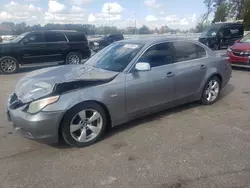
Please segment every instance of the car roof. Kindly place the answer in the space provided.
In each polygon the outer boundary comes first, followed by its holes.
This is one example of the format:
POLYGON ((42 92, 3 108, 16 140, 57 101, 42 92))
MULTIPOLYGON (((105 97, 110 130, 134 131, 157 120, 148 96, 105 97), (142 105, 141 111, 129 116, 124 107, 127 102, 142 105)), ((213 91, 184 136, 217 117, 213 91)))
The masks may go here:
POLYGON ((64 33, 76 33, 85 34, 82 32, 80 32, 72 30, 42 30, 38 31, 31 31, 27 33, 50 33, 51 31, 51 33, 55 32, 64 33))
POLYGON ((155 37, 146 37, 131 39, 126 39, 118 42, 134 43, 138 43, 146 45, 154 44, 155 43, 162 42, 179 41, 189 41, 197 43, 197 41, 190 39, 183 38, 169 37, 162 36, 159 36, 155 37))

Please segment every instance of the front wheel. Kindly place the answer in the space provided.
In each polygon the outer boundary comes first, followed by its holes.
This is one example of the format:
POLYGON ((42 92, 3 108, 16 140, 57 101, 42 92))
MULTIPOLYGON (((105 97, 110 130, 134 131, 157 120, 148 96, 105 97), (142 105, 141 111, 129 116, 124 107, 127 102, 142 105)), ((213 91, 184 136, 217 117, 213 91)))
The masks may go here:
POLYGON ((84 103, 80 105, 78 105, 74 107, 67 113, 63 119, 61 131, 63 137, 66 142, 72 146, 77 147, 84 147, 92 144, 99 140, 100 138, 104 133, 107 126, 107 118, 105 112, 101 106, 95 103, 90 102, 92 103, 84 103))
POLYGON ((11 57, 4 57, 0 59, 0 72, 4 73, 5 74, 12 74, 17 72, 19 68, 19 64, 17 60, 15 58, 11 57))
POLYGON ((215 51, 220 50, 220 46, 218 44, 214 44, 213 49, 215 51))
POLYGON ((204 88, 201 100, 201 103, 205 105, 209 105, 212 104, 217 101, 218 98, 220 93, 220 79, 219 81, 218 77, 214 76, 215 77, 210 78, 206 85, 205 84, 205 88, 204 88))

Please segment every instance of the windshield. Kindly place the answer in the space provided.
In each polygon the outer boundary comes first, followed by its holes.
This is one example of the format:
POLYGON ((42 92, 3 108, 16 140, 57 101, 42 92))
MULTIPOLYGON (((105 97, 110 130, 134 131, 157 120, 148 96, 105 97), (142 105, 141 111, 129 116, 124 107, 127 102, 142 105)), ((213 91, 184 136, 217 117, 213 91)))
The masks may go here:
POLYGON ((240 43, 250 43, 250 33, 248 34, 247 34, 244 38, 240 40, 240 43))
POLYGON ((26 33, 24 33, 16 37, 12 40, 11 41, 11 42, 16 43, 23 39, 28 33, 27 31, 26 33))
POLYGON ((215 25, 214 25, 211 27, 206 28, 202 33, 202 36, 216 36, 217 32, 218 34, 219 26, 215 25))
POLYGON ((142 49, 143 45, 141 44, 118 43, 117 43, 115 43, 104 49, 95 55, 86 62, 86 65, 89 65, 94 67, 117 72, 122 72, 132 60, 141 49, 142 49))

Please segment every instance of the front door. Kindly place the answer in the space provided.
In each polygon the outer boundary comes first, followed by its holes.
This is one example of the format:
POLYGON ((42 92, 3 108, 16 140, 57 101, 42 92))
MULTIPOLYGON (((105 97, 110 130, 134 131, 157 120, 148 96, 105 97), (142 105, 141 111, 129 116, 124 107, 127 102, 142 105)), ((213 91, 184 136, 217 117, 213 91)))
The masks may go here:
POLYGON ((173 54, 173 50, 172 43, 161 43, 153 46, 146 51, 137 62, 146 62, 150 64, 152 70, 146 71, 136 71, 134 68, 126 77, 126 108, 128 116, 135 116, 139 113, 143 113, 143 112, 165 104, 173 100, 174 98, 174 73, 175 71, 173 61, 174 61, 173 54))
POLYGON ((174 45, 176 49, 176 64, 175 85, 175 99, 177 100, 192 96, 198 93, 199 92, 203 82, 206 72, 207 69, 206 64, 206 52, 204 48, 197 44, 192 42, 187 42, 183 41, 181 42, 175 41, 174 45))
POLYGON ((29 63, 37 63, 44 62, 46 54, 47 54, 47 45, 44 38, 44 34, 42 33, 33 33, 29 35, 22 40, 20 46, 20 56, 21 62, 22 64, 29 63))

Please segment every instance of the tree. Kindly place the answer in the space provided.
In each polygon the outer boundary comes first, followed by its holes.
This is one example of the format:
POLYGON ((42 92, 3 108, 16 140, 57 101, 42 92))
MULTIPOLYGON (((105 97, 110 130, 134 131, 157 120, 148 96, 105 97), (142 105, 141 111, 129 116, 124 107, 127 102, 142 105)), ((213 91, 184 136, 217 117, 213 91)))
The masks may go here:
POLYGON ((243 17, 244 21, 243 22, 245 30, 249 30, 250 28, 250 0, 245 0, 244 9, 244 13, 243 17))
POLYGON ((206 18, 206 14, 205 14, 201 16, 197 23, 195 30, 195 32, 199 33, 202 32, 207 25, 205 22, 206 18))
POLYGON ((244 4, 248 1, 244 0, 230 0, 229 3, 229 7, 230 11, 229 13, 231 17, 237 19, 235 20, 239 20, 243 19, 244 15, 244 9, 245 5, 244 4))
POLYGON ((204 0, 204 4, 205 4, 207 11, 206 9, 205 18, 206 24, 208 24, 208 18, 209 16, 213 10, 214 1, 212 0, 204 0))
POLYGON ((149 28, 145 25, 144 25, 140 28, 139 29, 139 34, 150 34, 151 33, 149 28))
POLYGON ((222 2, 217 6, 214 17, 213 22, 213 23, 216 22, 225 22, 229 14, 228 9, 228 3, 224 1, 225 2, 222 2))

